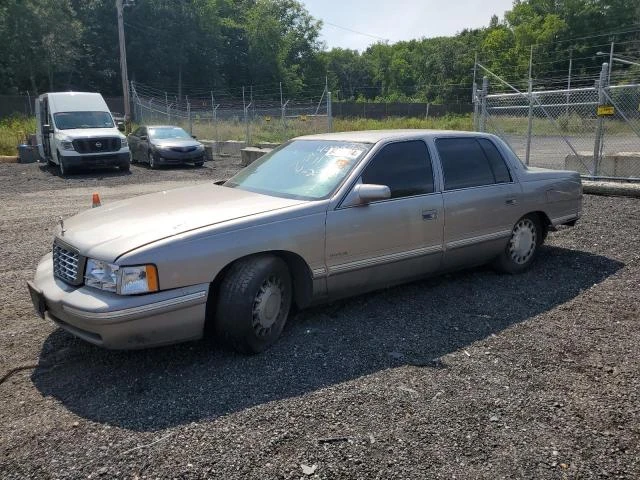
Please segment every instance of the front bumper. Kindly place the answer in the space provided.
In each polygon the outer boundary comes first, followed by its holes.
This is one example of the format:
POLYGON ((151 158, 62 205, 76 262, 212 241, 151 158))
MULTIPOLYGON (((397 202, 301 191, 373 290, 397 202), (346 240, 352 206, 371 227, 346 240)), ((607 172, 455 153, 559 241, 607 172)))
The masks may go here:
POLYGON ((102 154, 63 154, 61 151, 61 155, 64 159, 65 165, 72 168, 77 167, 90 167, 94 166, 109 167, 124 165, 130 163, 130 155, 128 150, 102 154))
POLYGON ((158 164, 167 165, 187 163, 206 162, 206 155, 204 151, 196 152, 177 152, 169 150, 159 149, 155 151, 155 159, 158 164))
POLYGON ((204 330, 208 284, 201 284, 152 294, 133 296, 122 296, 88 287, 74 287, 54 277, 52 255, 48 253, 39 263, 34 280, 30 284, 34 306, 43 310, 44 317, 76 336, 96 345, 113 349, 135 349, 169 344, 202 338, 204 330))

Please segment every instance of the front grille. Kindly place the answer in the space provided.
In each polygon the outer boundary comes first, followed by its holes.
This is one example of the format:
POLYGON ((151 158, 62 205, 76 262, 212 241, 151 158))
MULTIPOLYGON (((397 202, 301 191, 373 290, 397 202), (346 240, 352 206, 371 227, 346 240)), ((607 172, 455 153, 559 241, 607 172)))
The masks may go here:
POLYGON ((79 139, 73 140, 74 149, 79 153, 88 153, 111 152, 120 150, 121 146, 121 141, 119 137, 99 137, 101 138, 79 139))
POLYGON ((72 285, 80 285, 82 282, 82 268, 84 263, 83 259, 78 252, 68 248, 56 242, 53 246, 53 264, 54 276, 72 285))
POLYGON ((190 146, 188 147, 173 147, 169 148, 173 151, 178 152, 190 152, 195 151, 197 147, 195 146, 190 146))

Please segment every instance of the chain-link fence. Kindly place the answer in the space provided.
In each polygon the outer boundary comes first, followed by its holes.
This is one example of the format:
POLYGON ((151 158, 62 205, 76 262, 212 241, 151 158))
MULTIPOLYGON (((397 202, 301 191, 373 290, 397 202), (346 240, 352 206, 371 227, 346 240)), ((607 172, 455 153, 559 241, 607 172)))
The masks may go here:
POLYGON ((503 138, 526 164, 539 167, 576 170, 586 177, 640 180, 640 84, 606 86, 606 67, 595 87, 494 94, 489 94, 489 84, 486 76, 482 90, 478 90, 475 96, 476 104, 474 123, 477 130, 493 133, 503 138))
POLYGON ((248 145, 257 145, 273 142, 281 142, 296 136, 317 133, 323 133, 331 130, 331 95, 326 90, 319 93, 317 99, 303 99, 289 100, 283 99, 282 103, 269 99, 261 100, 226 97, 218 102, 213 94, 210 98, 201 97, 181 99, 167 95, 152 94, 143 87, 132 83, 131 94, 133 107, 132 116, 135 123, 148 125, 157 124, 180 126, 199 139, 219 142, 233 140, 241 141, 248 145))

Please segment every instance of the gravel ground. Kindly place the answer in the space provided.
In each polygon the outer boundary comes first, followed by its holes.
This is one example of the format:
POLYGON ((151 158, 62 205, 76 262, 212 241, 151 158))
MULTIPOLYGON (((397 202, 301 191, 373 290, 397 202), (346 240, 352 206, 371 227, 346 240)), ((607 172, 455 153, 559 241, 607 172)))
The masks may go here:
POLYGON ((584 217, 575 228, 552 233, 532 271, 519 276, 506 276, 481 268, 419 282, 301 312, 289 324, 280 343, 266 353, 251 358, 212 348, 201 342, 135 352, 112 352, 93 347, 40 320, 33 312, 24 282, 32 276, 38 258, 49 250, 54 219, 88 208, 92 191, 99 191, 104 202, 191 182, 221 179, 237 168, 233 162, 211 163, 202 169, 151 170, 133 165, 130 175, 96 171, 64 180, 34 165, 0 165, 0 377, 17 366, 35 366, 12 374, 0 387, 0 478, 467 478, 640 478, 640 199, 585 196, 584 217))

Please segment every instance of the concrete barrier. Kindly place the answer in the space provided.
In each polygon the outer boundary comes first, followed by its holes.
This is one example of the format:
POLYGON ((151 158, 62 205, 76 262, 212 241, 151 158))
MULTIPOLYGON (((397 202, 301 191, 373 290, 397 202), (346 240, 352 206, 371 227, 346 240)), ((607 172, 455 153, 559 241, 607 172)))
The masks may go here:
POLYGON ((249 165, 259 158, 272 150, 271 148, 246 147, 241 150, 241 163, 243 167, 249 165))
POLYGON ((205 146, 205 150, 208 160, 213 160, 217 156, 231 156, 240 157, 242 149, 246 147, 246 141, 237 141, 233 140, 220 142, 212 140, 198 140, 205 146))
MULTIPOLYGON (((598 172, 598 176, 607 177, 617 177, 621 178, 640 177, 640 152, 621 152, 617 153, 604 155, 600 161, 598 172)), ((584 175, 588 175, 591 173, 586 167, 593 168, 593 154, 586 152, 578 152, 578 155, 570 154, 565 158, 565 168, 569 170, 574 170, 584 175)))

